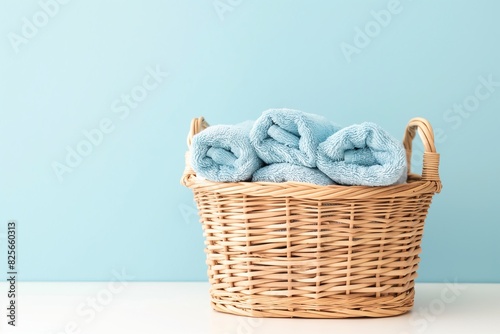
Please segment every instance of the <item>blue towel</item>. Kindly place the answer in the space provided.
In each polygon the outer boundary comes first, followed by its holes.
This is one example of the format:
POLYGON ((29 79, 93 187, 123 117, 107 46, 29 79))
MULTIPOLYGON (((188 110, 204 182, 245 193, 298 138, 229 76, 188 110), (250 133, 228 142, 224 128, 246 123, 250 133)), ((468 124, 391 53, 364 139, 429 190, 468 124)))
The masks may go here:
POLYGON ((211 181, 220 182, 232 182, 247 181, 251 179, 253 173, 263 165, 262 161, 258 156, 250 143, 249 132, 254 122, 249 121, 235 125, 218 125, 210 126, 193 137, 191 149, 191 166, 198 175, 211 181))
POLYGON ((260 158, 267 164, 278 163, 288 163, 310 167, 316 167, 316 153, 318 145, 331 135, 340 129, 340 128, 323 117, 318 115, 306 113, 296 110, 288 109, 271 109, 263 112, 261 116, 257 119, 250 133, 250 140, 260 158))
POLYGON ((361 124, 353 125, 340 130, 318 146, 317 167, 338 184, 347 185, 382 186, 404 183, 406 179, 407 166, 405 150, 400 142, 396 140, 380 127, 373 123, 366 122, 361 124), (373 159, 369 155, 368 151, 372 153, 373 159))
POLYGON ((344 161, 348 164, 356 164, 366 166, 370 166, 376 164, 377 164, 377 162, 372 152, 369 148, 363 148, 359 149, 350 149, 345 151, 344 154, 344 161))
POLYGON ((257 182, 286 182, 288 181, 309 183, 319 185, 330 185, 335 184, 330 178, 316 168, 312 168, 303 166, 286 163, 277 163, 275 164, 271 164, 261 168, 254 173, 252 181, 257 182))

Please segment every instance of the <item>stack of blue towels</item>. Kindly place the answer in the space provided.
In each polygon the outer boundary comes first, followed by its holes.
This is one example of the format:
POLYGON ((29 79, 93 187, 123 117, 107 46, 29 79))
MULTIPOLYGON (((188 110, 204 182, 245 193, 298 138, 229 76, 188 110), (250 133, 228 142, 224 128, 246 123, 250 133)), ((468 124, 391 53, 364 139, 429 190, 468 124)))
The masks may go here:
POLYGON ((264 112, 255 122, 249 121, 235 125, 220 125, 210 126, 193 137, 191 151, 191 164, 197 175, 211 181, 220 182, 238 182, 243 181, 266 182, 302 182, 320 185, 348 185, 381 186, 393 185, 406 182, 407 170, 406 154, 403 145, 378 125, 369 122, 341 127, 321 116, 290 109, 271 109, 264 112))

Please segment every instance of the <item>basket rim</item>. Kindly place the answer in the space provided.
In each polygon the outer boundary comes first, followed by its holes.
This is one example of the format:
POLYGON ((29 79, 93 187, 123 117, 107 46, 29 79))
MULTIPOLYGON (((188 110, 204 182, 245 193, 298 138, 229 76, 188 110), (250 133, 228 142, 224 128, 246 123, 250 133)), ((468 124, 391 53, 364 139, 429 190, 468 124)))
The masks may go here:
POLYGON ((325 186, 299 182, 283 182, 279 183, 269 182, 228 182, 226 183, 210 181, 194 175, 184 180, 186 187, 190 188, 194 191, 201 192, 216 193, 222 196, 246 195, 254 197, 268 197, 281 198, 286 197, 290 198, 303 199, 325 200, 332 199, 351 199, 381 198, 410 197, 426 194, 433 194, 439 192, 442 184, 438 181, 423 181, 419 175, 414 174, 410 174, 407 183, 396 185, 371 187, 366 186, 329 185, 325 186))

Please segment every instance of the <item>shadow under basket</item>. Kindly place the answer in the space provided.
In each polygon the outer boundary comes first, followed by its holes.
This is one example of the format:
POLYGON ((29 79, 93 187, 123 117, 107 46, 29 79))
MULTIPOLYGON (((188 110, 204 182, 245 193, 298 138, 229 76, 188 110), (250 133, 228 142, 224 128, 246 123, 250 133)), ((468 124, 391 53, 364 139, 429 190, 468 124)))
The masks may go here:
MULTIPOLYGON (((193 190, 204 232, 212 308, 218 311, 244 316, 261 317, 337 318, 394 316, 410 311, 414 302, 414 281, 417 275, 424 223, 433 195, 442 189, 438 172, 439 156, 435 148, 432 128, 427 120, 415 117, 408 123, 403 141, 407 154, 408 166, 411 166, 412 142, 417 130, 425 150, 421 176, 408 172, 407 184, 379 187, 355 186, 321 186, 305 183, 287 182, 283 183, 255 182, 220 183, 198 178, 189 163, 189 150, 186 155, 186 167, 181 183, 193 190)), ((192 121, 188 139, 189 148, 193 136, 208 126, 201 116, 192 121)))

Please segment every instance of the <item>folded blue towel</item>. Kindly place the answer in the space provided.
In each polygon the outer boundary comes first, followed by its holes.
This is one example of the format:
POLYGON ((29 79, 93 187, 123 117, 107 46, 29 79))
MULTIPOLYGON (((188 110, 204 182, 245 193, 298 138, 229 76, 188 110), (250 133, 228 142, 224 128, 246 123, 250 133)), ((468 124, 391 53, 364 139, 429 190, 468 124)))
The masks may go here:
POLYGON ((363 148, 359 149, 350 149, 345 151, 344 154, 344 161, 348 164, 356 164, 366 166, 370 166, 376 164, 377 164, 377 162, 372 152, 369 148, 363 148))
POLYGON ((250 140, 260 158, 268 164, 277 163, 288 163, 310 167, 316 167, 316 153, 318 145, 331 135, 341 128, 332 123, 322 116, 302 112, 297 110, 287 109, 271 109, 264 112, 255 122, 250 134, 250 140))
POLYGON ((302 182, 320 185, 330 185, 335 184, 330 178, 316 168, 312 168, 303 166, 286 163, 274 163, 261 168, 254 173, 252 181, 257 182, 285 182, 289 181, 298 182, 302 182))
POLYGON ((406 181, 407 164, 405 150, 400 142, 396 140, 381 127, 373 123, 366 122, 361 124, 353 125, 340 130, 318 146, 317 167, 338 184, 349 185, 382 186, 402 183, 406 181), (371 151, 372 159, 369 155, 371 151))
POLYGON ((246 181, 251 179, 253 173, 263 165, 262 160, 258 157, 249 140, 249 133, 254 122, 248 121, 243 123, 235 125, 218 125, 210 126, 193 137, 191 149, 191 166, 198 175, 211 181, 220 182, 233 182, 246 181))

